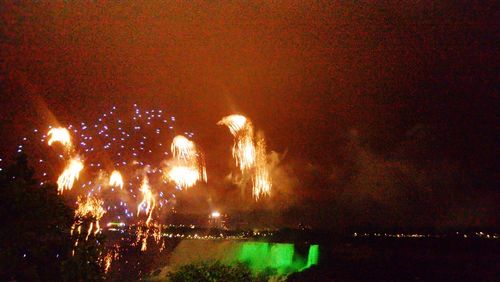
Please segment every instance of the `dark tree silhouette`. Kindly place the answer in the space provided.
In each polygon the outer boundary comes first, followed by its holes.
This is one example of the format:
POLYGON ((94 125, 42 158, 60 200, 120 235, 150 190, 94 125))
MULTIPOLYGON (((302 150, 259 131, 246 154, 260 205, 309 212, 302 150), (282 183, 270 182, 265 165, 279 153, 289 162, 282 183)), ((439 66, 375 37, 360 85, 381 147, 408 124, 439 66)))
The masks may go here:
POLYGON ((245 264, 226 265, 219 262, 212 263, 206 262, 201 262, 199 263, 188 264, 180 267, 176 271, 169 274, 168 277, 168 281, 176 282, 193 281, 202 281, 227 282, 233 281, 246 282, 244 281, 253 282, 268 281, 269 277, 264 273, 254 276, 245 264))
MULTIPOLYGON (((86 239, 86 232, 80 234, 76 234, 72 237, 79 240, 77 246, 73 248, 75 254, 70 256, 62 263, 62 277, 64 281, 101 281, 105 279, 101 259, 105 250, 102 242, 104 238, 100 235, 94 237, 93 235, 86 239)), ((88 217, 83 220, 85 226, 95 219, 88 217)))
POLYGON ((51 281, 72 280, 84 277, 101 277, 98 269, 92 268, 97 274, 88 274, 89 268, 70 266, 81 265, 94 258, 97 251, 91 243, 82 244, 73 258, 71 254, 73 243, 69 230, 73 221, 73 211, 57 193, 57 188, 55 184, 49 184, 41 185, 34 177, 34 171, 28 164, 28 157, 24 154, 19 154, 14 162, 0 173, 0 281, 51 281), (85 276, 79 272, 86 272, 85 276))

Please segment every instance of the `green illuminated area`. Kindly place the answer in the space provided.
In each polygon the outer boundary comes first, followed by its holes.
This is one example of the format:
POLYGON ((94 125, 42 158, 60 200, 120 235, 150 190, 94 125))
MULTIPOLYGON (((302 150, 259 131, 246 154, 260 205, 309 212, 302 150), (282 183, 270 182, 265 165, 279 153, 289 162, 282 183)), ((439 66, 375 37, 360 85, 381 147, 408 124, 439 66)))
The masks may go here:
POLYGON ((317 265, 319 260, 319 246, 317 245, 311 245, 309 248, 309 250, 307 264, 304 268, 308 268, 312 266, 313 265, 317 265))
POLYGON ((252 271, 259 272, 268 269, 275 269, 279 274, 283 274, 301 271, 317 264, 319 259, 319 245, 310 245, 307 258, 305 258, 295 251, 295 244, 257 242, 244 242, 239 250, 238 261, 248 264, 252 271))

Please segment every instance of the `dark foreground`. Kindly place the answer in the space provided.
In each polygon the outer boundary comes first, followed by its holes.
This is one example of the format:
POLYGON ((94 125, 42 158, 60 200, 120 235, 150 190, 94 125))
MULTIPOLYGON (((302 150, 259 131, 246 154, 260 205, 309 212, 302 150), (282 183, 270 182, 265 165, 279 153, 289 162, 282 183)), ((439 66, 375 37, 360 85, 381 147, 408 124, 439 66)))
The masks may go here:
POLYGON ((351 239, 336 239, 329 243, 323 245, 320 254, 320 265, 289 276, 289 281, 500 281, 500 240, 453 238, 353 238, 351 239))
MULTIPOLYGON (((312 244, 319 244, 319 264, 301 272, 290 274, 287 281, 500 281, 500 239, 482 237, 470 235, 465 239, 462 233, 458 236, 448 234, 435 237, 413 238, 371 237, 361 237, 341 236, 327 233, 305 232, 294 230, 277 231, 273 236, 263 237, 253 237, 238 239, 238 242, 249 240, 282 243, 294 243, 297 251, 302 250, 302 257, 306 257, 305 246, 312 244)), ((172 255, 181 241, 195 239, 166 238, 164 251, 160 253, 154 252, 155 248, 143 253, 134 248, 132 252, 122 252, 121 262, 117 261, 113 263, 112 270, 107 277, 115 281, 132 281, 145 278, 158 269, 170 264, 172 255)), ((217 239, 221 242, 232 239, 217 239)), ((202 230, 197 230, 198 233, 202 234, 202 230)))

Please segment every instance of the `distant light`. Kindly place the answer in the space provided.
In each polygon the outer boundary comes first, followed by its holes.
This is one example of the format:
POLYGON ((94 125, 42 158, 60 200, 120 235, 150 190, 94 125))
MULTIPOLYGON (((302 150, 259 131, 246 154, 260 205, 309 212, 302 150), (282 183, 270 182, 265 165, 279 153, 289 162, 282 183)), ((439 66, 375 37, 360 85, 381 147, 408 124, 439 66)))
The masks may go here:
POLYGON ((220 217, 220 213, 217 211, 215 211, 211 213, 211 217, 214 218, 219 218, 220 217))

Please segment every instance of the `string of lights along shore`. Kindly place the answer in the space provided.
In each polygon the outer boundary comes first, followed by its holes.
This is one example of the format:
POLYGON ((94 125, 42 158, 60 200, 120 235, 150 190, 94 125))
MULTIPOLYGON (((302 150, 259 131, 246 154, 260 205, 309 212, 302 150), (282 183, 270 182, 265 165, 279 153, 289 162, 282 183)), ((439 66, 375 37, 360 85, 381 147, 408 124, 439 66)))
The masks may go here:
MULTIPOLYGON (((82 122, 78 124, 58 125, 50 125, 47 130, 33 129, 33 138, 45 144, 42 149, 50 145, 50 152, 44 152, 37 163, 42 166, 41 185, 50 181, 57 175, 58 193, 63 196, 78 198, 75 202, 77 209, 73 231, 82 232, 76 218, 88 215, 96 219, 87 231, 87 236, 100 231, 99 221, 104 217, 110 220, 126 221, 142 225, 147 229, 138 228, 138 243, 143 244, 142 249, 146 249, 148 229, 156 229, 155 217, 164 209, 175 210, 176 191, 191 189, 199 183, 208 181, 205 156, 200 147, 193 141, 194 133, 188 131, 176 135, 175 124, 176 118, 159 109, 143 110, 134 103, 132 112, 123 112, 113 106, 110 111, 101 114, 94 123, 82 122)), ((271 193, 272 182, 268 167, 265 140, 261 135, 257 135, 250 119, 242 115, 229 115, 221 119, 217 124, 227 126, 234 139, 231 151, 236 165, 242 176, 250 180, 247 186, 251 187, 253 197, 257 201, 271 193)), ((23 152, 23 145, 19 145, 18 151, 23 152)), ((26 136, 23 143, 30 143, 26 136)), ((155 230, 152 235, 159 234, 155 230)))

